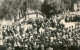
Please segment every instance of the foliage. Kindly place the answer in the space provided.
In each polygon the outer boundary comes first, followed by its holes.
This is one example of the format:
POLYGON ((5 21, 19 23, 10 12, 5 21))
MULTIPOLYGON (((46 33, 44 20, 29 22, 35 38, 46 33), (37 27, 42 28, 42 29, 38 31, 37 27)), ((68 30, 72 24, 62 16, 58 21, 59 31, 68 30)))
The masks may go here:
POLYGON ((38 10, 42 9, 41 8, 42 3, 41 0, 35 0, 31 2, 31 9, 38 10))
POLYGON ((62 13, 64 11, 63 7, 59 4, 58 4, 55 2, 54 2, 50 4, 49 5, 46 1, 42 4, 41 8, 41 12, 46 15, 47 18, 51 17, 53 15, 62 13))
POLYGON ((27 11, 27 8, 33 9, 36 10, 34 9, 39 10, 40 8, 41 2, 40 2, 37 0, 4 0, 1 7, 0 8, 0 19, 6 18, 4 19, 8 20, 12 19, 12 18, 17 16, 19 10, 20 11, 21 11, 22 16, 25 16, 25 12, 27 11))
POLYGON ((75 7, 73 5, 75 1, 76 3, 76 0, 62 0, 64 4, 64 6, 67 12, 67 10, 73 11, 73 7, 75 7))
POLYGON ((1 7, 0 8, 0 12, 1 10, 0 15, 0 19, 4 19, 3 18, 7 20, 11 20, 13 17, 17 15, 18 11, 18 9, 19 11, 22 6, 23 6, 23 2, 26 0, 4 0, 1 7))

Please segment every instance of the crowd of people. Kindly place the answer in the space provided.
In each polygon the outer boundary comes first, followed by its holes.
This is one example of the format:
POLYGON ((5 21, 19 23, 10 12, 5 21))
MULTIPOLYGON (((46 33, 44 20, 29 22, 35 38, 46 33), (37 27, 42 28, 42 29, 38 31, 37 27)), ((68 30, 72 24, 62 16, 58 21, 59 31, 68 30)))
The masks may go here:
POLYGON ((59 17, 61 18, 55 18, 57 19, 53 18, 47 19, 45 18, 44 20, 40 20, 38 19, 34 21, 29 20, 29 21, 24 23, 20 23, 20 24, 16 26, 18 27, 15 26, 11 27, 7 26, 7 29, 4 29, 4 26, 2 31, 3 37, 3 46, 5 46, 6 50, 80 50, 80 25, 75 25, 75 27, 72 26, 65 28, 65 25, 61 22, 59 21, 63 18, 59 17), (24 28, 22 24, 27 25, 27 27, 24 26, 24 28))
POLYGON ((74 15, 70 16, 66 16, 65 21, 68 22, 80 22, 80 15, 74 15))

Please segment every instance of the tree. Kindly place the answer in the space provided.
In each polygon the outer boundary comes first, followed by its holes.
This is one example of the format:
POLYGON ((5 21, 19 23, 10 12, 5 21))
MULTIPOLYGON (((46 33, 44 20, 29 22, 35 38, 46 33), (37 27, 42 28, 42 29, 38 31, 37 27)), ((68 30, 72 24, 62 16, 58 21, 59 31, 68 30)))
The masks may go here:
POLYGON ((41 8, 42 3, 41 0, 33 0, 31 5, 31 9, 36 10, 40 10, 41 8))
POLYGON ((0 8, 0 12, 1 10, 0 14, 0 18, 3 19, 3 18, 7 20, 10 20, 14 18, 15 16, 15 19, 18 13, 18 10, 21 10, 21 7, 23 7, 23 2, 26 0, 4 0, 4 2, 3 2, 1 7, 0 8))
POLYGON ((67 10, 73 11, 73 5, 75 1, 76 3, 76 0, 62 0, 64 4, 64 6, 67 12, 67 10))
POLYGON ((55 2, 54 2, 50 4, 46 3, 48 2, 46 1, 42 4, 41 8, 41 12, 46 15, 47 18, 49 18, 53 15, 62 13, 64 9, 63 8, 60 4, 58 4, 55 2))
POLYGON ((41 0, 4 0, 4 2, 3 2, 1 7, 0 8, 0 17, 1 19, 4 18, 7 20, 9 20, 15 17, 16 18, 18 11, 19 9, 21 11, 22 17, 25 17, 25 12, 27 12, 27 9, 40 10, 41 1, 40 3, 39 1, 41 0))

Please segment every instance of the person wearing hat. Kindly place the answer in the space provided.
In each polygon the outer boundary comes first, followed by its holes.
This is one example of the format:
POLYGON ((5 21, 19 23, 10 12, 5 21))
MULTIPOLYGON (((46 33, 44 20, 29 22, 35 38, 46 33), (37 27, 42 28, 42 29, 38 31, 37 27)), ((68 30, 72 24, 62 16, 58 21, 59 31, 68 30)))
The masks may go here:
POLYGON ((24 46, 24 50, 28 50, 28 46, 25 42, 24 46))
POLYGON ((15 50, 21 50, 19 41, 16 41, 14 44, 14 46, 15 50))
POLYGON ((32 38, 33 40, 33 34, 30 34, 29 40, 30 42, 32 38))
POLYGON ((40 35, 41 34, 45 32, 45 30, 42 26, 39 30, 40 35))
POLYGON ((12 50, 11 45, 12 44, 8 43, 8 47, 7 50, 12 50))

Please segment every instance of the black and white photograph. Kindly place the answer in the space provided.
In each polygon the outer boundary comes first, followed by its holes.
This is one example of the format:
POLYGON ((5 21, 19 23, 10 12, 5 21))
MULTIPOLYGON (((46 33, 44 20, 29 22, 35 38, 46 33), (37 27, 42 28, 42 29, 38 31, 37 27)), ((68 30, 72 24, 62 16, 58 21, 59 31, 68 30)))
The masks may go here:
POLYGON ((0 0, 0 50, 80 50, 80 0, 0 0))

